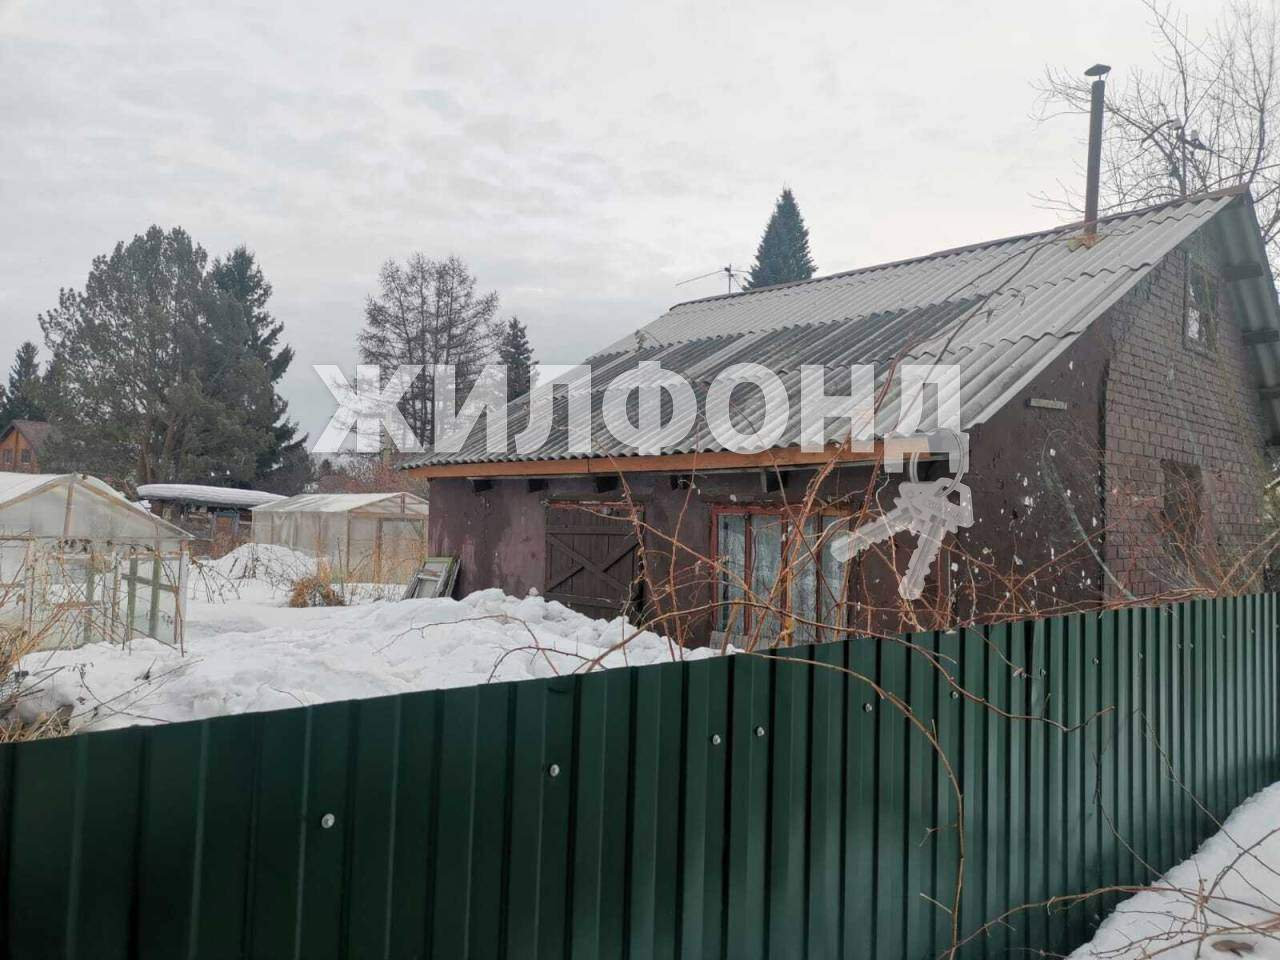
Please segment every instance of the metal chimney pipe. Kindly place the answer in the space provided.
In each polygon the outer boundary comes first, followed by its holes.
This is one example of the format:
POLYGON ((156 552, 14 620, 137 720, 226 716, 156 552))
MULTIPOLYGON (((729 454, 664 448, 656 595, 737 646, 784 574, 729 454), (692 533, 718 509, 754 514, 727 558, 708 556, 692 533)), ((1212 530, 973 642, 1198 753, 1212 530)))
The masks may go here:
POLYGON ((1094 78, 1091 87, 1091 98, 1084 222, 1085 236, 1096 236, 1098 213, 1100 170, 1104 110, 1105 106, 1105 78, 1112 68, 1103 64, 1095 64, 1086 71, 1085 75, 1094 78))

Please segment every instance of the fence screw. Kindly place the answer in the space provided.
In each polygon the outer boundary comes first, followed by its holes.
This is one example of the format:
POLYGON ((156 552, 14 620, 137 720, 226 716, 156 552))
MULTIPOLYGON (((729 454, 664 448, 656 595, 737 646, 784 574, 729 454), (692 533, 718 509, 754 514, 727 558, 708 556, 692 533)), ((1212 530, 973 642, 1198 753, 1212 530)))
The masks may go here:
POLYGON ((1092 662, 1095 666, 1096 665, 1100 664, 1100 658, 1096 656, 1092 658, 1092 662))
POLYGON ((332 828, 336 822, 336 817, 331 813, 325 813, 320 820, 320 826, 325 830, 332 828))
POLYGON ((765 728, 762 726, 757 726, 755 729, 755 735, 758 737, 763 737, 765 734, 765 728))
POLYGON ((953 690, 950 693, 951 700, 958 699, 959 695, 957 691, 953 690))
POLYGON ((549 775, 554 778, 559 776, 561 769, 559 765, 554 763, 549 766, 548 771, 549 775))
POLYGON ((717 733, 711 735, 710 741, 714 745, 719 745, 721 742, 721 736, 717 733))
POLYGON ((868 702, 864 704, 863 710, 868 713, 872 712, 873 708, 873 703, 868 702))

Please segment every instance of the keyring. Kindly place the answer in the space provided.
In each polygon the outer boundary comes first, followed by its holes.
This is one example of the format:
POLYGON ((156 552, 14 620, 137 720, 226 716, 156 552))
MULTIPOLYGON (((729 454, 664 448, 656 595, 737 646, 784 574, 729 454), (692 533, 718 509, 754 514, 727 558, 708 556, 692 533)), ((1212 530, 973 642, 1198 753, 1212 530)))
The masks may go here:
MULTIPOLYGON (((950 478, 949 485, 939 496, 946 497, 957 490, 968 467, 968 453, 967 448, 959 431, 948 428, 937 432, 950 434, 955 440, 959 464, 954 477, 950 478)), ((918 468, 920 454, 918 450, 912 452, 908 470, 911 483, 919 483, 918 468)))

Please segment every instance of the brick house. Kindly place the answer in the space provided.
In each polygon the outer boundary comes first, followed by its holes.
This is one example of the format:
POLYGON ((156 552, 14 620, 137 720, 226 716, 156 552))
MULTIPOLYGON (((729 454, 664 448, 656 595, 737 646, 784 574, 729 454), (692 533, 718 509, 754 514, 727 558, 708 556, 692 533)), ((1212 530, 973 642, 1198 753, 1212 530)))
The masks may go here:
POLYGON ((51 425, 46 422, 18 419, 10 422, 0 434, 0 471, 10 472, 39 473, 39 451, 48 437, 51 425))
MULTIPOLYGON (((1265 560, 1264 490, 1272 441, 1280 435, 1280 310, 1249 194, 1232 189, 1100 220, 1095 241, 1078 224, 801 282, 678 304, 649 326, 590 358, 597 406, 603 386, 619 371, 649 359, 689 376, 700 396, 717 371, 743 361, 765 364, 795 393, 800 364, 826 364, 829 395, 848 388, 850 364, 875 364, 885 416, 896 417, 894 371, 902 362, 954 364, 972 460, 965 480, 972 490, 976 523, 952 538, 915 613, 925 625, 1012 616, 1197 591, 1238 590, 1255 585, 1265 560)), ((411 458, 404 467, 431 482, 430 552, 460 557, 459 590, 498 586, 517 595, 533 588, 590 613, 689 611, 680 621, 690 641, 703 642, 740 631, 751 612, 739 608, 734 579, 765 589, 787 567, 786 603, 805 619, 891 629, 884 616, 901 617, 893 589, 914 541, 904 537, 842 566, 823 553, 807 565, 778 554, 795 522, 813 537, 862 504, 869 488, 878 507, 888 507, 902 475, 882 471, 884 448, 856 454, 840 447, 839 421, 829 422, 828 451, 804 453, 793 421, 774 448, 759 454, 733 454, 715 444, 700 417, 687 439, 654 457, 604 435, 597 407, 591 454, 569 454, 558 401, 551 439, 534 455, 486 454, 479 424, 460 453, 411 458), (803 519, 798 508, 815 474, 833 463, 803 519), (626 519, 631 504, 642 514, 646 532, 639 540, 626 519)), ((733 412, 748 422, 763 409, 758 390, 737 390, 733 412)), ((945 475, 949 464, 936 455, 921 466, 922 478, 945 475)), ((508 414, 513 435, 528 412, 518 399, 508 414)))

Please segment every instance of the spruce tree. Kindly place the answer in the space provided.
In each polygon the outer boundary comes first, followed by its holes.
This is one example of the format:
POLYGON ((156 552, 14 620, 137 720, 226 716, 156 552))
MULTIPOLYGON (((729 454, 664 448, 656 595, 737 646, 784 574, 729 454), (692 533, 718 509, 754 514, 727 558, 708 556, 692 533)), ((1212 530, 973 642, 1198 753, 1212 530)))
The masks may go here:
POLYGON ((259 411, 273 393, 266 364, 251 347, 254 337, 243 306, 209 277, 206 252, 182 229, 163 230, 156 226, 94 260, 83 291, 61 290, 57 306, 39 317, 51 358, 44 397, 55 431, 49 447, 50 464, 141 483, 179 481, 238 483, 253 481, 260 456, 271 442, 271 428, 259 411))
POLYGON ((9 373, 7 389, 0 389, 0 428, 13 420, 45 420, 46 416, 40 400, 41 380, 37 346, 28 340, 19 346, 9 373))
MULTIPOLYGON (((254 400, 254 416, 258 425, 270 431, 271 443, 257 455, 256 479, 263 487, 273 487, 273 479, 285 481, 284 477, 273 478, 274 472, 294 473, 300 453, 304 453, 305 436, 297 437, 298 425, 287 417, 287 404, 276 390, 276 386, 285 374, 294 356, 292 348, 279 342, 283 327, 266 308, 273 291, 253 253, 241 245, 224 258, 216 259, 209 270, 210 278, 216 286, 240 304, 249 329, 249 349, 266 368, 270 389, 254 400)), ((287 488, 293 487, 292 481, 284 483, 287 488)))
POLYGON ((785 187, 778 200, 759 244, 746 289, 808 279, 812 277, 816 269, 809 250, 808 232, 791 190, 785 187))
POLYGON ((497 347, 499 362, 507 366, 507 387, 509 400, 527 394, 531 387, 531 373, 533 361, 533 352, 528 340, 526 327, 513 315, 502 330, 497 347))

